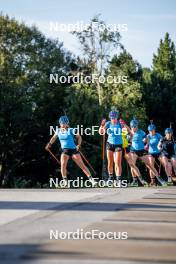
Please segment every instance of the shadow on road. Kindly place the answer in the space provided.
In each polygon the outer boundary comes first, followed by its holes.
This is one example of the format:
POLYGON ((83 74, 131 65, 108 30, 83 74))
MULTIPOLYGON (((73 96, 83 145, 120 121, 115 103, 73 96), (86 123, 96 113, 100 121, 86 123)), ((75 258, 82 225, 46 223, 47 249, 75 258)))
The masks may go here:
POLYGON ((168 209, 176 210, 176 205, 165 205, 161 203, 162 204, 156 204, 134 203, 111 203, 83 202, 30 202, 14 201, 8 202, 10 201, 1 201, 0 204, 0 210, 8 209, 11 210, 42 210, 63 210, 90 211, 112 211, 126 209, 146 209, 150 210, 155 209, 164 209, 164 211, 168 209))

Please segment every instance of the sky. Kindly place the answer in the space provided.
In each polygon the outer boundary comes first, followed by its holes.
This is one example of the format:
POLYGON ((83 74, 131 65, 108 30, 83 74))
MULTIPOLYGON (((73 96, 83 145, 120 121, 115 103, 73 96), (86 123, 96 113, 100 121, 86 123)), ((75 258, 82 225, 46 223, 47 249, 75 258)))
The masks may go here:
POLYGON ((176 43, 176 0, 126 0, 80 0, 0 0, 0 10, 4 15, 7 14, 11 17, 15 17, 17 20, 25 22, 28 25, 35 25, 48 37, 53 38, 57 38, 64 43, 64 47, 72 52, 76 55, 80 55, 80 47, 78 42, 74 36, 68 32, 54 31, 50 29, 50 23, 72 24, 79 23, 85 24, 89 22, 92 17, 98 14, 101 14, 101 18, 108 24, 127 24, 127 31, 120 32, 122 37, 121 40, 127 51, 131 53, 134 59, 140 63, 145 67, 150 67, 152 63, 153 54, 156 53, 158 48, 160 39, 164 37, 165 33, 168 31, 172 39, 176 43))

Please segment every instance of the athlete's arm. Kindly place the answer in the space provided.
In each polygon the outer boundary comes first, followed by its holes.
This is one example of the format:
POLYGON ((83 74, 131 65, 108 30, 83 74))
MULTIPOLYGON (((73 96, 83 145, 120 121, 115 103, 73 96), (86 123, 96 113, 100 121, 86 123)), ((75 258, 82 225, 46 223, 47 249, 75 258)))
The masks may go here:
POLYGON ((144 145, 147 141, 147 138, 146 140, 147 136, 146 133, 143 131, 141 131, 143 139, 144 145))
POLYGON ((146 142, 144 143, 148 144, 150 143, 150 142, 148 135, 146 138, 146 142))
POLYGON ((56 140, 57 138, 57 134, 54 134, 53 136, 47 144, 45 148, 48 152, 49 149, 56 140))
POLYGON ((162 142, 163 144, 162 140, 163 139, 161 139, 158 144, 158 146, 157 146, 160 151, 162 150, 162 142))
POLYGON ((128 133, 131 133, 131 130, 129 126, 125 124, 124 126, 127 128, 128 133))
POLYGON ((124 126, 127 130, 129 134, 131 134, 131 130, 129 126, 125 124, 123 124, 123 128, 124 126))
POLYGON ((105 128, 106 123, 106 119, 103 119, 101 123, 101 125, 99 129, 99 133, 100 135, 104 135, 106 130, 106 126, 105 128))
POLYGON ((129 134, 131 133, 131 129, 130 128, 125 122, 123 119, 120 119, 119 122, 121 124, 122 128, 126 128, 129 134))
POLYGON ((76 137, 78 141, 77 150, 81 147, 82 139, 81 135, 79 134, 77 134, 76 137))

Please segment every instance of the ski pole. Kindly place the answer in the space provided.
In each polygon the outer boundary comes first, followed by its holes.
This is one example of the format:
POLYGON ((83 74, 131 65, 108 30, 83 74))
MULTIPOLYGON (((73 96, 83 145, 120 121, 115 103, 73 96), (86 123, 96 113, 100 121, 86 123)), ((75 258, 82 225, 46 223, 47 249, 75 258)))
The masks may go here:
MULTIPOLYGON (((173 122, 170 122, 170 128, 172 129, 173 122)), ((172 133, 172 139, 174 143, 174 137, 172 133)))
POLYGON ((84 155, 79 149, 78 151, 82 157, 86 162, 92 170, 95 175, 96 175, 96 173, 92 166, 85 156, 84 155))
POLYGON ((106 170, 105 159, 105 148, 106 138, 105 133, 102 137, 102 179, 105 180, 106 180, 107 176, 106 170))
POLYGON ((60 166, 61 163, 60 162, 52 152, 49 148, 48 151, 50 154, 56 161, 60 166))
POLYGON ((156 164, 159 170, 158 172, 159 176, 161 172, 161 162, 159 160, 159 165, 156 161, 155 159, 155 164, 156 164))
POLYGON ((127 172, 128 180, 130 180, 130 176, 129 165, 127 159, 125 158, 127 154, 126 152, 126 148, 124 148, 124 157, 126 162, 127 172))
MULTIPOLYGON (((102 175, 102 180, 106 180, 107 176, 105 162, 105 151, 106 137, 105 130, 104 133, 102 135, 102 171, 101 175, 102 173, 101 177, 102 175)), ((101 124, 101 126, 105 126, 106 119, 104 118, 103 117, 101 124)))

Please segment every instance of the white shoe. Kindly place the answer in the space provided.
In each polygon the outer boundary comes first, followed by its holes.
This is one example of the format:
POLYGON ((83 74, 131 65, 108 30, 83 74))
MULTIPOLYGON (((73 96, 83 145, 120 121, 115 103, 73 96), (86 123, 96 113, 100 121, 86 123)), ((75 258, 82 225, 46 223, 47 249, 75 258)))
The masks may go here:
POLYGON ((97 183, 93 178, 90 178, 89 181, 92 185, 92 187, 94 187, 98 184, 97 183))
POLYGON ((63 183, 60 183, 60 187, 63 188, 67 188, 68 186, 68 180, 66 179, 62 179, 61 182, 63 183))
POLYGON ((168 178, 167 184, 169 185, 173 185, 172 178, 170 175, 168 178))

